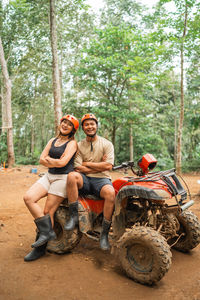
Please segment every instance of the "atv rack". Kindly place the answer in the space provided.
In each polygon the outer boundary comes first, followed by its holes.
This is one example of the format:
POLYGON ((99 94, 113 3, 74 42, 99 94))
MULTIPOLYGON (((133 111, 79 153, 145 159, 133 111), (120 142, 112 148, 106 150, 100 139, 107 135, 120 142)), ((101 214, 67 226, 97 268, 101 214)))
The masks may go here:
POLYGON ((186 203, 183 203, 184 200, 187 200, 187 192, 189 192, 189 189, 186 183, 183 179, 181 176, 181 178, 187 188, 187 190, 188 191, 185 190, 177 176, 175 172, 175 168, 170 169, 165 171, 151 172, 145 175, 140 172, 141 171, 136 171, 133 169, 134 165, 134 161, 130 161, 126 162, 123 162, 121 165, 113 167, 114 172, 116 170, 123 169, 126 171, 131 168, 132 172, 134 172, 132 173, 140 177, 134 178, 136 177, 132 177, 127 181, 132 182, 152 182, 160 180, 163 180, 168 187, 171 193, 175 198, 178 206, 182 211, 191 206, 195 203, 192 199, 191 201, 191 197, 190 192, 189 195, 190 201, 186 203), (180 201, 177 197, 177 194, 181 196, 180 201))

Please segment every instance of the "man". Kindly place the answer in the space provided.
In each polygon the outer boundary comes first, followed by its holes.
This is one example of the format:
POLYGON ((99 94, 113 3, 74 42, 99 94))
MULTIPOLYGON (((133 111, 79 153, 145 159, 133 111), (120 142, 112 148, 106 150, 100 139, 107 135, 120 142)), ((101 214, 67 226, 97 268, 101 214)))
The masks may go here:
POLYGON ((78 143, 78 152, 74 162, 75 172, 68 173, 67 190, 69 205, 70 220, 66 223, 64 228, 67 230, 73 230, 78 224, 78 193, 92 194, 105 200, 103 214, 104 216, 102 225, 102 229, 100 237, 100 248, 107 251, 110 247, 108 239, 108 235, 111 224, 111 220, 114 207, 115 192, 110 179, 109 170, 111 170, 114 163, 114 148, 111 142, 97 135, 98 121, 94 114, 85 114, 81 120, 82 128, 87 137, 78 143))

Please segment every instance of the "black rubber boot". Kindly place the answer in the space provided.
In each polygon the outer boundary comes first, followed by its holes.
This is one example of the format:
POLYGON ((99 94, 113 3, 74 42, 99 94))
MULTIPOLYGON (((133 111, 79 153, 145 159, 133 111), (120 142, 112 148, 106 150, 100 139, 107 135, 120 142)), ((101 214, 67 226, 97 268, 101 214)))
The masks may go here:
POLYGON ((68 220, 64 226, 64 229, 68 231, 73 230, 78 224, 78 201, 74 202, 69 204, 69 213, 70 217, 69 222, 68 220))
POLYGON ((105 219, 103 219, 102 226, 102 230, 100 236, 100 248, 103 250, 108 250, 110 249, 110 245, 108 239, 108 234, 110 229, 111 223, 112 222, 105 219))
MULTIPOLYGON (((46 251, 47 243, 45 243, 45 244, 36 248, 35 248, 24 257, 24 261, 29 262, 29 261, 33 261, 38 259, 42 256, 45 255, 46 251)), ((39 237, 39 233, 37 233, 36 238, 35 242, 36 241, 37 241, 39 237)))
POLYGON ((36 219, 34 221, 36 225, 39 232, 39 237, 37 241, 31 245, 34 248, 36 248, 42 245, 43 245, 50 240, 55 239, 56 237, 56 235, 52 227, 51 219, 49 215, 50 214, 48 214, 44 216, 36 219))

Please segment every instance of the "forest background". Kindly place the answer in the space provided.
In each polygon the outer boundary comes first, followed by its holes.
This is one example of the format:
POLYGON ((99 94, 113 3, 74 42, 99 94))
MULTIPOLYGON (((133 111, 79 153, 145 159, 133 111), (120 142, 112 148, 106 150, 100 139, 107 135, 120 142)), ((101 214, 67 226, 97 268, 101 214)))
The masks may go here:
MULTIPOLYGON (((41 152, 49 139, 55 135, 56 119, 61 114, 74 114, 79 120, 84 113, 92 112, 97 115, 100 125, 97 132, 112 141, 115 147, 115 164, 128 160, 136 160, 146 153, 151 153, 158 159, 160 169, 175 167, 180 171, 200 171, 200 0, 161 0, 151 9, 138 1, 128 0, 104 0, 104 6, 98 11, 92 11, 86 0, 14 0, 16 1, 0 1, 0 35, 1 45, 0 100, 1 104, 0 113, 0 163, 9 162, 9 148, 13 143, 12 164, 37 164, 41 152), (55 85, 55 63, 57 63, 59 80, 55 85), (11 83, 10 106, 8 88, 7 83, 11 83), (60 100, 60 105, 56 106, 57 96, 60 100), (173 9, 169 9, 169 3, 173 4, 173 9), (56 27, 52 27, 52 19, 56 27)), ((80 129, 76 137, 78 141, 85 136, 80 129)))

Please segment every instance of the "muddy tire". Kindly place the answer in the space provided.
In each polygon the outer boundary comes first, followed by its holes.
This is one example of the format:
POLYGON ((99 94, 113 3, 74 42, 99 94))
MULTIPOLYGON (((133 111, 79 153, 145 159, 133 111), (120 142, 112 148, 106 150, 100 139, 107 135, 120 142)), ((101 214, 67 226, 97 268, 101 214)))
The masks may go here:
POLYGON ((196 247, 200 242, 200 224, 198 218, 190 211, 186 211, 181 214, 182 215, 177 216, 177 218, 180 223, 180 229, 178 233, 179 235, 184 234, 172 248, 182 252, 187 252, 192 249, 196 247))
POLYGON ((67 207, 59 207, 56 212, 55 215, 54 221, 55 221, 54 229, 56 233, 57 237, 56 239, 49 242, 48 241, 47 249, 50 253, 51 252, 59 254, 63 254, 68 252, 77 246, 81 239, 82 235, 82 234, 77 227, 72 231, 66 231, 64 230, 64 226, 65 222, 69 219, 69 212, 67 207))
POLYGON ((168 270, 171 264, 171 253, 170 248, 165 239, 157 232, 150 228, 141 226, 136 226, 129 231, 124 233, 117 243, 117 255, 119 258, 122 267, 126 273, 128 277, 132 278, 135 281, 144 284, 151 285, 159 281, 165 274, 168 270))

